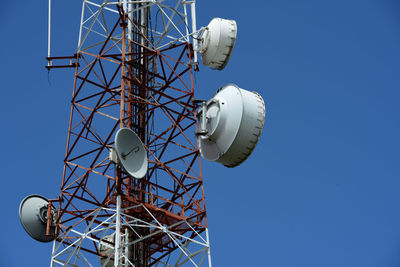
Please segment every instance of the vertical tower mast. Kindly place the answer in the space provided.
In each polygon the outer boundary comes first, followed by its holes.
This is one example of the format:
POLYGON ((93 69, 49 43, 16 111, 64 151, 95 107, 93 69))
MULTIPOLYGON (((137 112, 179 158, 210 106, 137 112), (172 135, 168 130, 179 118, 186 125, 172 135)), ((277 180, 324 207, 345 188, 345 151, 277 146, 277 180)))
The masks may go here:
MULTIPOLYGON (((172 6, 165 1, 83 1, 83 5, 78 50, 74 58, 75 75, 66 151, 56 227, 56 236, 52 257, 52 266, 91 266, 100 263, 104 266, 198 266, 211 265, 209 254, 209 245, 200 158, 196 139, 194 135, 196 126, 193 77, 193 67, 196 63, 193 58, 192 37, 195 33, 187 22, 196 18, 193 13, 188 17, 186 5, 191 5, 194 11, 194 1, 173 1, 172 6), (114 140, 117 131, 122 128, 131 129, 139 136, 146 149, 149 161, 148 172, 142 180, 131 177, 113 156, 114 140)), ((71 57, 48 57, 52 64, 59 59, 71 59, 71 57)), ((47 68, 58 67, 54 63, 47 68)))

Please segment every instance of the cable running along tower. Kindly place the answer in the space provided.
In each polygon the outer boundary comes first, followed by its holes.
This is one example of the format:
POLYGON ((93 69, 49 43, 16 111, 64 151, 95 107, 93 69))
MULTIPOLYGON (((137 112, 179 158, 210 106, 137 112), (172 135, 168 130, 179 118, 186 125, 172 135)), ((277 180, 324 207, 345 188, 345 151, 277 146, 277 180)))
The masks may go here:
POLYGON ((49 41, 48 68, 75 68, 75 73, 60 196, 49 200, 38 195, 30 195, 21 202, 20 215, 22 226, 32 237, 42 242, 53 241, 51 266, 133 266, 138 267, 161 266, 211 266, 211 258, 200 156, 233 167, 242 163, 252 152, 260 136, 264 124, 265 108, 261 96, 230 84, 219 89, 210 101, 195 100, 193 76, 198 67, 198 55, 201 54, 203 65, 220 70, 228 63, 236 38, 236 21, 214 18, 207 27, 196 28, 195 1, 170 0, 118 1, 96 0, 83 0, 77 53, 73 56, 55 57, 50 56, 50 28, 51 0, 49 0, 49 41))

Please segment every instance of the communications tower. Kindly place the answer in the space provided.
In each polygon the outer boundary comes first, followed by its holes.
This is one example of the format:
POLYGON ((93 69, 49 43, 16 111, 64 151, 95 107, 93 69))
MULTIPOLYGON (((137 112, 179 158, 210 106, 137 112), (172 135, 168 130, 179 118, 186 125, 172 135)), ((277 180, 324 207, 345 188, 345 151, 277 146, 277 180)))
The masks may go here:
POLYGON ((50 54, 50 28, 51 0, 49 0, 49 50, 47 68, 75 68, 75 73, 60 194, 57 198, 49 199, 36 195, 27 196, 20 205, 20 216, 23 227, 32 237, 41 242, 53 242, 50 266, 211 266, 211 255, 200 157, 232 167, 239 165, 251 154, 260 136, 264 123, 265 109, 262 97, 231 84, 221 87, 210 101, 196 99, 193 76, 199 65, 198 55, 202 55, 202 64, 215 69, 223 69, 229 60, 236 38, 236 24, 233 20, 213 19, 208 26, 197 29, 195 1, 169 0, 139 0, 131 1, 83 0, 77 52, 71 56, 55 57, 50 54))

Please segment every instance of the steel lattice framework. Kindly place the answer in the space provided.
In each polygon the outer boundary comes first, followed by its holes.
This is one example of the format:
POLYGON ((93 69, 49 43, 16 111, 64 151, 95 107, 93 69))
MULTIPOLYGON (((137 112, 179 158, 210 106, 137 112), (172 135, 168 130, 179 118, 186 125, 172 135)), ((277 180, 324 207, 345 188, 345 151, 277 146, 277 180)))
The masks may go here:
POLYGON ((194 93, 193 77, 196 65, 196 42, 188 39, 198 36, 195 27, 194 2, 175 1, 171 8, 162 1, 98 1, 83 1, 81 28, 77 53, 72 57, 49 57, 49 68, 70 66, 75 68, 75 73, 61 190, 58 207, 56 234, 52 255, 51 266, 92 266, 100 263, 104 266, 180 266, 187 263, 192 266, 211 265, 210 253, 200 156, 195 136, 196 128, 196 104, 194 93), (135 131, 141 139, 148 153, 149 165, 147 175, 142 179, 132 178, 120 167, 109 160, 109 154, 114 144, 114 137, 117 130, 125 126, 135 131), (191 5, 193 28, 189 30, 186 5, 191 5), (72 60, 69 65, 54 65, 56 60, 72 60), (180 13, 179 7, 185 8, 180 13), (173 37, 174 30, 178 37, 173 37))

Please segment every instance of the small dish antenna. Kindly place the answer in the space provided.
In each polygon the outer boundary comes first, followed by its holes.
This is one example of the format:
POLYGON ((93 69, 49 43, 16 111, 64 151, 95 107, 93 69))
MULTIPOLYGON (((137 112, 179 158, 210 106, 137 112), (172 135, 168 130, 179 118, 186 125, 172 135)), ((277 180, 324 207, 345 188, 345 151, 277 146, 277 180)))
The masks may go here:
POLYGON ((265 105, 261 96, 257 93, 244 90, 233 84, 228 84, 219 89, 214 97, 207 102, 204 101, 202 106, 198 112, 197 116, 199 120, 199 130, 197 133, 201 155, 207 160, 218 162, 228 167, 234 167, 239 165, 245 161, 250 155, 254 149, 260 137, 264 125, 265 115, 265 105))
POLYGON ((115 139, 115 148, 118 159, 119 164, 123 167, 128 174, 133 177, 138 179, 143 178, 146 174, 148 166, 147 154, 143 144, 140 139, 135 132, 128 128, 120 128, 116 134, 115 139))
POLYGON ((38 195, 30 195, 23 199, 20 204, 19 211, 19 215, 20 221, 23 227, 28 234, 34 239, 41 242, 49 242, 54 240, 55 226, 55 221, 56 209, 52 204, 51 211, 51 216, 50 235, 46 236, 47 217, 49 201, 45 197, 38 195))
POLYGON ((237 32, 237 25, 234 20, 230 20, 219 18, 214 18, 210 22, 201 36, 201 47, 200 52, 202 56, 202 61, 203 65, 216 69, 221 70, 226 66, 230 58, 233 49, 235 44, 237 32))
MULTIPOLYGON (((114 257, 115 249, 114 251, 115 241, 115 233, 108 235, 101 239, 98 246, 99 254, 100 254, 99 258, 101 266, 108 267, 113 267, 114 265, 114 257)), ((125 237, 121 238, 125 241, 125 237)))

